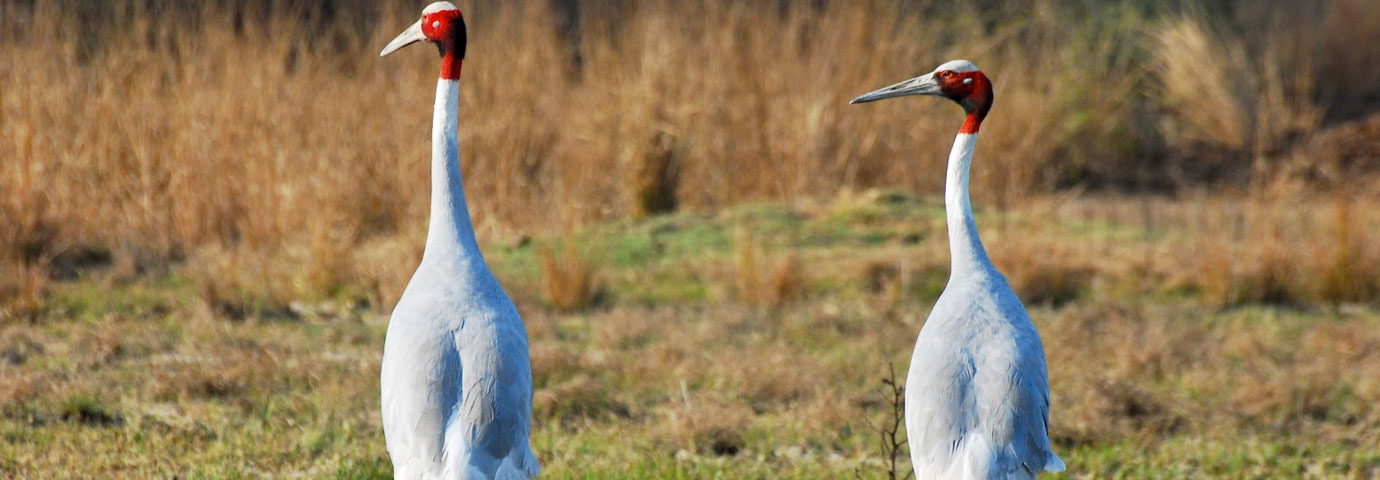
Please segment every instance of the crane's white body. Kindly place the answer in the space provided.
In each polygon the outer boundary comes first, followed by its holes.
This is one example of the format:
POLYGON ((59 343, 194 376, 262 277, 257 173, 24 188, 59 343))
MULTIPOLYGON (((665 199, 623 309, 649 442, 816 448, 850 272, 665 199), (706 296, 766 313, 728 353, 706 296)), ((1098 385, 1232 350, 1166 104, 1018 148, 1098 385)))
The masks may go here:
POLYGON ((433 129, 431 215, 424 256, 394 311, 387 332, 381 372, 382 417, 387 445, 397 480, 449 480, 526 479, 538 475, 541 469, 529 446, 533 384, 525 328, 516 309, 486 265, 479 250, 467 208, 461 180, 457 138, 459 80, 438 80, 433 129))
POLYGON ((990 263, 977 232, 968 195, 969 170, 977 134, 959 133, 949 158, 945 198, 951 255, 951 277, 918 337, 908 374, 905 395, 905 419, 913 466, 918 480, 947 479, 981 480, 998 479, 1032 479, 1042 470, 1061 471, 1064 463, 1052 452, 1047 434, 1049 397, 1046 367, 1041 341, 1022 304, 999 271, 990 263))

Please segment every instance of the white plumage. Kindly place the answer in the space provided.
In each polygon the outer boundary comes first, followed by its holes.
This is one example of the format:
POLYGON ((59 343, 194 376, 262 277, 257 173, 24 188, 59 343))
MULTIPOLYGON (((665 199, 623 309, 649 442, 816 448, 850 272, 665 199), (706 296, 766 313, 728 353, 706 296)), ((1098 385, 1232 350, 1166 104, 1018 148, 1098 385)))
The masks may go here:
POLYGON ((458 73, 464 50, 463 21, 453 4, 438 2, 427 7, 421 20, 388 45, 382 56, 416 41, 436 42, 443 55, 442 77, 438 82, 433 124, 431 216, 423 259, 394 310, 386 336, 381 375, 382 417, 387 445, 397 479, 527 479, 539 474, 540 466, 529 446, 533 384, 525 328, 515 307, 487 267, 477 245, 462 186, 457 141, 459 86, 458 73))
POLYGON ((945 202, 951 254, 951 277, 918 337, 907 377, 905 407, 907 435, 916 479, 1033 479, 1041 471, 1063 471, 1064 463, 1051 449, 1048 434, 1048 382, 1041 340, 1019 299, 988 258, 977 231, 968 194, 969 172, 978 130, 993 100, 990 81, 968 61, 947 62, 931 73, 865 94, 854 100, 854 104, 907 95, 936 95, 956 100, 968 114, 949 156, 945 193, 945 202))

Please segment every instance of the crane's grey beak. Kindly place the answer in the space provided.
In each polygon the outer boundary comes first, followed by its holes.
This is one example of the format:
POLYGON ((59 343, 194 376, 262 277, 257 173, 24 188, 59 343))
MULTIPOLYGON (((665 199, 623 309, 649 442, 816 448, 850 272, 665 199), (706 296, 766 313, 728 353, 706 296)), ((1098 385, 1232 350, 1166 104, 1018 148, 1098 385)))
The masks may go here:
POLYGON ((934 74, 930 73, 864 94, 850 101, 851 104, 865 103, 889 98, 912 95, 937 95, 941 93, 940 87, 934 78, 934 74))
POLYGON ((422 20, 420 20, 413 24, 396 37, 381 51, 380 56, 385 56, 404 47, 417 42, 426 40, 426 37, 422 30, 422 20))

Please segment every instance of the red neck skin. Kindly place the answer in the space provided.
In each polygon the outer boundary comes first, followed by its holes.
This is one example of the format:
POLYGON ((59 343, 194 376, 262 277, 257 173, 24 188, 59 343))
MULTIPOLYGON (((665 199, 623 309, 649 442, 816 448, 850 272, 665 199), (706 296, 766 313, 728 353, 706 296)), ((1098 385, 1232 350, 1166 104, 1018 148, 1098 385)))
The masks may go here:
POLYGON ((440 79, 459 81, 463 59, 459 58, 453 53, 454 49, 447 48, 442 57, 440 75, 440 79))
POLYGON ((963 134, 977 134, 982 122, 990 111, 994 98, 991 84, 987 77, 980 72, 974 72, 972 90, 967 96, 959 100, 960 105, 965 109, 967 116, 958 133, 963 134))
POLYGON ((964 134, 977 134, 979 130, 982 120, 975 112, 968 114, 964 122, 957 133, 964 134))

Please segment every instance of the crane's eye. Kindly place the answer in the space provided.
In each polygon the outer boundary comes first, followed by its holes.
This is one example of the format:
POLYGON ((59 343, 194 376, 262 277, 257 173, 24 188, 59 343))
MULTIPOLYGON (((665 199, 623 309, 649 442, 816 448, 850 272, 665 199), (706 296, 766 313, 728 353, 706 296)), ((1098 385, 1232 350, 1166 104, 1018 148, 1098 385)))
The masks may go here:
POLYGON ((940 77, 943 78, 948 78, 952 76, 954 74, 950 71, 944 71, 940 72, 940 77))

